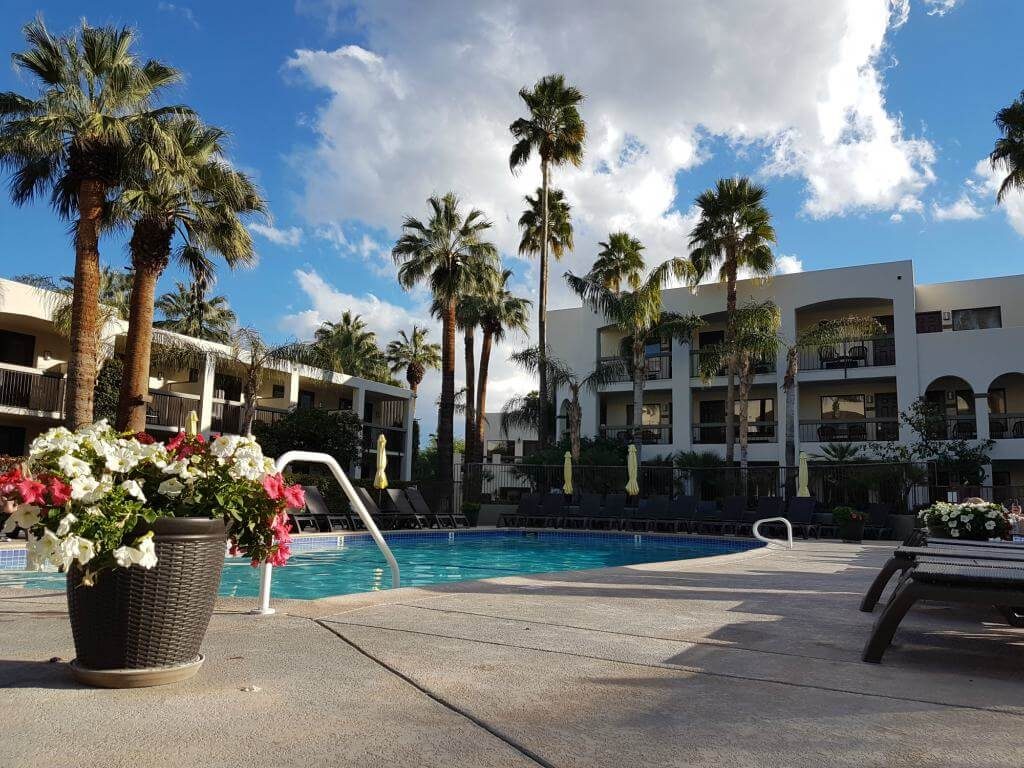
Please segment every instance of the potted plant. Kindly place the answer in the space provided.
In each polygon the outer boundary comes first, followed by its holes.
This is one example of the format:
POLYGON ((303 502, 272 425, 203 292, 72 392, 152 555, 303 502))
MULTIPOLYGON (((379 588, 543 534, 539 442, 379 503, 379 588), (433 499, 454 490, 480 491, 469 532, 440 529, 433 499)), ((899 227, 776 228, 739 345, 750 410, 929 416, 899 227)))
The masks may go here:
POLYGON ((1011 529, 1009 517, 1005 509, 1000 505, 975 499, 959 503, 938 502, 920 511, 919 518, 922 524, 927 527, 929 536, 940 538, 956 538, 983 541, 995 538, 1000 539, 1007 537, 1011 529))
POLYGON ((199 650, 211 617, 228 541, 231 555, 245 555, 255 567, 264 562, 284 566, 290 554, 287 509, 304 506, 301 486, 287 486, 252 438, 224 435, 207 442, 201 435, 181 433, 163 445, 145 434, 123 435, 101 422, 73 433, 60 426, 33 440, 25 468, 17 467, 0 477, 0 487, 13 488, 17 507, 7 524, 28 530, 27 569, 66 571, 69 616, 76 650, 71 672, 81 682, 112 687, 134 687, 172 682, 194 675, 204 660, 199 650))
POLYGON ((837 527, 842 541, 848 543, 860 543, 863 537, 865 518, 863 513, 849 506, 839 506, 832 510, 833 520, 837 527))

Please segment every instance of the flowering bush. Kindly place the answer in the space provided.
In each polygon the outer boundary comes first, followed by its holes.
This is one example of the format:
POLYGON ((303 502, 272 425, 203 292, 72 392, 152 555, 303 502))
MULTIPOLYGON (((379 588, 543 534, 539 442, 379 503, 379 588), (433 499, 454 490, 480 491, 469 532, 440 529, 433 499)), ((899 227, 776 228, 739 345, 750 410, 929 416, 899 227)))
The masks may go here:
POLYGON ((1010 525, 1007 513, 1001 505, 985 502, 967 502, 958 504, 943 502, 937 502, 931 506, 918 512, 920 521, 944 537, 983 540, 1006 537, 1010 530, 1010 525))
POLYGON ((229 528, 231 553, 249 556, 254 567, 263 562, 284 566, 290 554, 287 509, 305 505, 301 486, 287 486, 253 438, 225 435, 207 442, 201 435, 187 436, 183 431, 163 445, 145 434, 121 435, 102 421, 73 432, 59 426, 34 439, 24 468, 17 466, 0 475, 0 498, 18 503, 4 530, 18 526, 28 531, 27 568, 38 570, 66 570, 75 561, 84 569, 83 583, 92 584, 97 574, 110 567, 153 567, 157 560, 151 532, 136 532, 162 517, 223 517, 229 528))
POLYGON ((863 513, 849 506, 839 506, 832 509, 833 522, 838 525, 843 525, 852 521, 860 521, 865 519, 863 513))

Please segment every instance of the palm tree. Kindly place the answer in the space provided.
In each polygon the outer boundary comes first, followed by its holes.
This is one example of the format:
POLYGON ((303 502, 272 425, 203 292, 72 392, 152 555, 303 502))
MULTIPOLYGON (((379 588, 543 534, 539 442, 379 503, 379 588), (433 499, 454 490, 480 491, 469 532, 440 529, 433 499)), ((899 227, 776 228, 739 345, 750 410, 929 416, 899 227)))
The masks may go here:
POLYGON ((611 291, 620 292, 623 281, 633 290, 637 289, 641 282, 644 265, 643 253, 644 247, 639 240, 624 231, 610 234, 607 242, 600 242, 601 250, 591 269, 591 274, 611 291))
POLYGON ((642 423, 644 386, 646 378, 646 343, 653 338, 669 338, 688 342, 694 329, 704 324, 698 316, 663 311, 661 290, 670 278, 691 279, 692 267, 685 259, 671 259, 656 267, 642 284, 634 291, 617 293, 591 274, 582 277, 567 273, 565 277, 570 288, 595 311, 601 313, 626 335, 622 341, 622 354, 630 367, 633 381, 633 410, 634 440, 639 455, 642 444, 643 432, 642 423))
POLYGON ((172 256, 203 285, 210 280, 214 267, 207 254, 218 253, 230 267, 253 264, 255 257, 251 235, 244 225, 243 217, 266 213, 266 205, 250 178, 230 166, 223 158, 224 131, 204 125, 194 117, 167 116, 142 125, 130 154, 127 178, 113 204, 112 220, 131 222, 132 234, 129 244, 134 274, 128 330, 125 346, 125 367, 120 389, 117 428, 137 433, 145 428, 149 383, 156 285, 172 256))
POLYGON ((535 390, 522 396, 518 396, 508 399, 502 408, 501 415, 501 431, 507 437, 510 430, 514 429, 536 433, 540 420, 539 393, 535 390))
POLYGON ((428 369, 439 369, 441 362, 439 344, 427 342, 428 329, 414 325, 410 334, 399 330, 399 338, 389 343, 386 349, 386 356, 392 373, 396 374, 405 369, 406 378, 414 398, 417 396, 418 388, 428 369))
MULTIPOLYGON (((560 260, 566 252, 572 251, 574 247, 571 208, 561 189, 551 188, 548 192, 548 226, 547 239, 549 254, 560 260)), ((521 256, 536 256, 540 254, 542 241, 544 237, 543 188, 538 187, 534 196, 527 195, 523 198, 527 206, 520 217, 518 224, 521 231, 521 238, 518 251, 521 256)))
MULTIPOLYGON (((625 361, 613 361, 603 363, 588 375, 581 377, 565 362, 549 355, 545 357, 549 370, 549 379, 556 390, 563 387, 568 390, 568 406, 566 410, 567 428, 570 440, 570 452, 574 462, 580 462, 581 439, 582 410, 580 404, 580 393, 584 388, 595 392, 600 385, 621 380, 626 371, 625 361)), ((540 364, 540 356, 538 347, 530 347, 514 354, 509 358, 512 362, 533 373, 537 373, 537 368, 540 364)), ((505 413, 503 409, 503 429, 505 422, 505 413)), ((516 410, 520 409, 523 405, 516 405, 516 410)), ((530 408, 529 413, 535 412, 530 408)))
POLYGON ((101 221, 109 192, 122 181, 123 165, 139 126, 169 112, 186 112, 183 107, 152 109, 152 103, 162 90, 180 80, 180 72, 155 60, 140 63, 132 50, 135 34, 130 28, 92 27, 83 21, 76 34, 54 38, 39 18, 22 28, 29 48, 13 55, 14 64, 38 82, 37 92, 33 98, 12 92, 0 93, 0 163, 12 172, 11 198, 19 206, 49 191, 52 205, 62 218, 74 220, 75 264, 70 356, 67 375, 66 424, 73 429, 90 422, 98 357, 96 348, 100 315, 98 305, 100 273, 98 249, 101 221))
MULTIPOLYGON (((774 255, 770 247, 776 240, 770 214, 763 204, 766 193, 764 187, 752 183, 746 178, 718 180, 715 189, 705 191, 695 200, 702 216, 690 233, 691 262, 693 266, 692 285, 705 280, 714 268, 718 266, 718 279, 727 285, 725 338, 727 342, 734 332, 733 326, 737 309, 737 282, 739 270, 744 269, 763 277, 769 276, 774 268, 774 255)), ((734 454, 734 433, 733 426, 737 361, 732 359, 727 361, 726 430, 726 459, 732 463, 734 454)))
POLYGON ((226 344, 230 343, 231 336, 236 324, 236 316, 224 296, 215 296, 207 297, 204 282, 196 281, 189 286, 177 281, 175 291, 161 295, 154 306, 164 315, 164 319, 153 322, 154 327, 191 337, 226 344))
POLYGON ((1009 190, 1024 190, 1024 90, 1009 106, 999 110, 994 121, 1002 135, 996 141, 989 160, 994 170, 1004 169, 1007 174, 1002 181, 997 196, 997 201, 1002 203, 1009 190))
POLYGON ((325 322, 316 330, 313 345, 320 355, 320 363, 322 367, 355 376, 370 378, 379 376, 387 364, 384 354, 377 345, 376 334, 368 329, 366 323, 360 315, 345 311, 338 322, 325 322))
MULTIPOLYGON (((456 316, 456 327, 463 331, 465 385, 462 390, 462 407, 460 412, 464 419, 464 434, 465 444, 464 463, 469 464, 475 461, 476 384, 475 345, 476 330, 480 325, 485 294, 494 290, 494 268, 489 268, 481 278, 480 284, 475 291, 463 294, 457 299, 456 316)), ((443 301, 435 299, 433 310, 435 316, 444 315, 443 301)))
MULTIPOLYGON (((543 356, 547 353, 546 326, 549 234, 551 221, 549 192, 551 168, 570 163, 578 167, 582 162, 586 129, 577 107, 585 98, 580 90, 566 84, 563 74, 553 74, 541 78, 532 89, 524 87, 518 92, 528 111, 528 117, 520 118, 511 124, 510 130, 515 140, 509 161, 512 172, 527 163, 535 150, 539 154, 542 179, 541 195, 542 201, 541 211, 542 233, 540 240, 540 281, 538 301, 538 345, 543 356)), ((538 372, 541 413, 546 413, 550 398, 546 378, 546 366, 541 365, 538 372)), ((548 425, 542 421, 538 435, 540 446, 546 448, 548 441, 548 425)))
POLYGON ((821 447, 821 454, 811 454, 812 459, 825 461, 831 463, 858 463, 865 460, 863 453, 863 446, 847 443, 827 443, 821 447))
POLYGON ((465 215, 460 211, 458 198, 452 191, 442 197, 432 196, 428 201, 431 216, 425 223, 413 217, 406 217, 403 223, 403 233, 392 250, 393 260, 399 265, 398 281, 406 289, 420 283, 429 284, 435 299, 442 302, 442 383, 438 422, 438 478, 450 498, 453 475, 453 439, 456 309, 459 296, 475 290, 481 277, 498 263, 497 248, 484 238, 492 225, 478 209, 472 209, 465 215))

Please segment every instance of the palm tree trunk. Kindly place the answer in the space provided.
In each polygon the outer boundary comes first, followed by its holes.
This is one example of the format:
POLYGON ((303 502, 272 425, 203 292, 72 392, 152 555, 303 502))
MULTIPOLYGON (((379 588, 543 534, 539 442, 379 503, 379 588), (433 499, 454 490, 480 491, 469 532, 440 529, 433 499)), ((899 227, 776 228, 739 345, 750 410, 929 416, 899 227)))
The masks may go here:
POLYGON ((571 401, 567 416, 570 435, 570 447, 571 453, 574 463, 579 463, 581 448, 580 442, 581 422, 581 410, 579 402, 579 385, 574 386, 570 384, 571 401))
POLYGON ((257 402, 257 394, 259 387, 259 380, 254 375, 250 374, 246 379, 243 392, 243 401, 241 413, 240 433, 246 436, 252 436, 252 428, 254 421, 257 402))
POLYGON ((475 433, 474 437, 475 441, 474 447, 479 451, 475 458, 478 462, 482 460, 486 426, 486 401, 489 371, 489 362, 493 345, 493 335, 485 330, 483 334, 478 375, 475 433))
POLYGON ((79 219, 76 224, 75 239, 76 258, 72 304, 71 332, 65 404, 65 425, 73 430, 90 423, 93 418, 93 402, 98 360, 98 342, 100 318, 98 302, 100 277, 98 244, 99 240, 99 226, 107 186, 98 179, 86 179, 81 182, 78 192, 79 219))
POLYGON ((443 317, 442 360, 442 382, 438 418, 438 429, 437 436, 438 458, 437 474, 440 485, 441 498, 445 500, 446 511, 451 511, 453 487, 453 438, 455 361, 454 357, 456 341, 456 309, 455 298, 450 298, 443 317))
POLYGON ((633 357, 633 406, 634 442, 637 451, 638 463, 640 459, 643 440, 643 402, 645 379, 645 360, 644 347, 634 348, 633 357))
MULTIPOLYGON (((787 353, 787 368, 784 377, 785 407, 785 462, 787 467, 792 467, 796 465, 796 451, 795 426, 798 414, 796 412, 796 380, 798 369, 798 357, 796 347, 791 347, 787 353)), ((790 495, 789 484, 787 479, 787 495, 790 495)))
POLYGON ((749 354, 744 352, 739 365, 739 385, 738 389, 739 417, 739 434, 741 478, 745 490, 748 464, 749 424, 749 415, 748 408, 749 394, 752 382, 752 374, 749 354))
MULTIPOLYGON (((735 387, 736 367, 736 359, 734 354, 730 353, 728 360, 725 422, 726 434, 726 461, 731 464, 734 460, 735 387)), ((726 347, 730 349, 734 330, 733 326, 737 302, 735 254, 730 254, 727 270, 727 312, 726 327, 724 336, 726 347)))
POLYGON ((549 172, 548 161, 541 159, 542 177, 543 217, 540 261, 540 279, 538 303, 539 387, 538 391, 540 408, 538 437, 539 447, 544 450, 549 444, 549 426, 548 422, 549 400, 546 354, 547 350, 546 337, 546 312, 548 281, 549 200, 549 172))
POLYGON ((476 406, 475 335, 475 328, 466 328, 464 332, 465 380, 465 399, 464 426, 465 446, 464 465, 476 462, 475 442, 476 438, 476 406))

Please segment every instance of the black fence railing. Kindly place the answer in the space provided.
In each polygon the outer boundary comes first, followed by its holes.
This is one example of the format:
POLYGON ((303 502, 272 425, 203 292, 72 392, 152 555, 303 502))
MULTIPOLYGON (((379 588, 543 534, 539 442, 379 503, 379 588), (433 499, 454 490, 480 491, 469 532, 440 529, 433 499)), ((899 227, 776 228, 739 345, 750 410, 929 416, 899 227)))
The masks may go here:
POLYGON ((363 449, 376 451, 378 438, 382 433, 386 441, 386 452, 404 453, 405 445, 405 430, 370 424, 363 426, 363 449))
POLYGON ((221 402, 212 402, 211 423, 211 431, 219 433, 238 434, 241 432, 241 405, 221 402))
POLYGON ((932 439, 941 440, 972 440, 977 438, 977 422, 975 413, 956 416, 950 416, 933 421, 927 425, 928 436, 932 439))
POLYGON ((799 427, 800 441, 804 443, 811 442, 871 442, 897 440, 899 435, 899 424, 897 419, 870 419, 842 420, 828 419, 813 421, 801 421, 799 427))
POLYGON ((0 368, 0 405, 38 411, 55 412, 63 412, 64 388, 64 378, 60 376, 0 368))
MULTIPOLYGON (((758 358, 751 361, 752 370, 756 374, 769 374, 776 372, 776 362, 774 358, 758 358)), ((700 368, 700 350, 690 352, 690 374, 691 378, 701 378, 702 374, 700 368)), ((716 376, 722 376, 726 375, 726 368, 723 366, 716 371, 716 376)))
MULTIPOLYGON (((726 440, 726 426, 724 422, 701 422, 692 426, 692 442, 696 444, 724 444, 726 440)), ((748 423, 747 428, 748 441, 752 443, 765 443, 776 442, 776 421, 756 421, 748 423)), ((738 440, 739 432, 738 418, 733 427, 734 435, 738 440)))
MULTIPOLYGON (((658 380, 667 380, 672 378, 672 359, 671 354, 647 355, 645 365, 645 380, 651 381, 658 380)), ((625 382, 633 379, 631 362, 619 356, 599 357, 598 364, 605 364, 623 362, 622 368, 618 375, 614 377, 614 381, 625 382)))
POLYGON ((825 345, 801 350, 799 354, 799 365, 801 370, 819 370, 885 366, 895 365, 896 359, 894 336, 877 336, 870 338, 853 340, 833 345, 825 345))
MULTIPOLYGON (((641 428, 642 432, 642 445, 672 445, 672 427, 668 425, 646 425, 641 428)), ((633 442, 636 428, 632 426, 602 426, 599 430, 600 436, 607 439, 614 440, 627 444, 633 442)))
POLYGON ((287 415, 290 411, 286 409, 278 409, 266 407, 256 407, 254 415, 254 422, 260 423, 268 425, 272 425, 287 415))
POLYGON ((187 417, 189 412, 194 410, 198 413, 200 409, 200 401, 196 399, 186 398, 173 394, 154 392, 150 392, 150 402, 147 407, 146 418, 147 426, 158 426, 182 429, 186 426, 187 417))
POLYGON ((990 415, 989 419, 990 431, 990 437, 994 439, 1019 439, 1024 438, 1024 414, 999 414, 997 415, 990 415))

